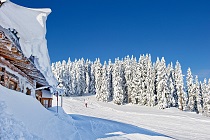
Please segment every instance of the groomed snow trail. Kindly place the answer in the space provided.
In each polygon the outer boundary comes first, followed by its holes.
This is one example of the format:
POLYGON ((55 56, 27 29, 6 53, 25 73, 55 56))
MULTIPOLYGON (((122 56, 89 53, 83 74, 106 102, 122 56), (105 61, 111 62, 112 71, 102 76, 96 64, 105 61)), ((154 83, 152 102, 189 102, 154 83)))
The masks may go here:
MULTIPOLYGON (((206 117, 193 113, 179 111, 177 108, 173 108, 162 110, 156 108, 146 107, 135 105, 129 105, 131 104, 119 106, 112 103, 107 103, 96 101, 95 96, 83 96, 81 97, 65 97, 64 100, 63 107, 66 113, 70 114, 73 118, 82 120, 83 118, 85 122, 86 118, 83 117, 86 116, 108 120, 109 120, 125 124, 132 125, 132 127, 136 126, 141 129, 145 129, 162 134, 168 136, 172 138, 183 140, 192 140, 196 139, 203 140, 210 139, 210 118, 206 117), (84 99, 88 99, 88 107, 86 108, 84 103, 84 99), (85 116, 79 116, 83 114, 85 116)), ((107 139, 111 138, 115 139, 119 138, 120 140, 123 137, 116 137, 119 136, 123 136, 129 139, 136 139, 140 138, 143 139, 147 139, 139 136, 142 135, 137 133, 130 134, 126 134, 126 135, 122 132, 113 132, 113 137, 105 138, 107 139)), ((90 121, 91 125, 99 122, 90 121)), ((98 130, 93 130, 93 134, 98 130)), ((111 129, 110 127, 105 129, 111 129)), ((96 127, 99 131, 101 130, 96 127)), ((162 139, 167 137, 159 138, 162 139)), ((90 118, 87 120, 91 120, 90 118)))

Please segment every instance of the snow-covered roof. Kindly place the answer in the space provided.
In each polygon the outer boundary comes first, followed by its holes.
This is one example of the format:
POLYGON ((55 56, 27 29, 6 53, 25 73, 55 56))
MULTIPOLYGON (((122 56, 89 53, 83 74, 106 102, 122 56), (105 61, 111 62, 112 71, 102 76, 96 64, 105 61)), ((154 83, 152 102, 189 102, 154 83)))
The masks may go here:
POLYGON ((46 24, 47 16, 51 13, 51 9, 46 8, 44 9, 35 9, 23 7, 15 4, 8 0, 0 6, 0 25, 5 28, 8 29, 14 29, 18 32, 17 36, 20 38, 19 41, 21 49, 24 55, 29 59, 32 55, 34 58, 34 63, 37 69, 43 74, 50 86, 55 86, 57 85, 57 81, 54 76, 51 70, 49 54, 48 53, 47 45, 47 41, 45 37, 46 33, 46 24))

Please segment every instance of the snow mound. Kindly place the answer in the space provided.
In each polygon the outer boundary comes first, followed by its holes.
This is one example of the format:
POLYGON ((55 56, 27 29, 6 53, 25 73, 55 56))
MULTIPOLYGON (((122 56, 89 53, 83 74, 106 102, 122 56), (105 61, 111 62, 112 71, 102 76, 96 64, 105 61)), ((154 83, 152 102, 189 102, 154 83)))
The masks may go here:
POLYGON ((69 117, 68 119, 62 116, 62 114, 56 115, 52 112, 44 108, 40 103, 40 102, 35 99, 31 96, 28 96, 22 93, 10 90, 0 85, 0 139, 27 139, 40 139, 38 138, 55 140, 76 139, 78 134, 75 128, 73 120, 69 117))
POLYGON ((57 84, 57 80, 55 79, 50 66, 50 60, 47 47, 47 42, 45 38, 46 32, 46 24, 47 16, 51 13, 51 9, 35 9, 23 7, 15 4, 7 0, 0 8, 0 25, 5 28, 8 29, 14 29, 18 32, 17 36, 20 37, 19 42, 23 53, 28 59, 32 56, 35 58, 34 63, 38 70, 40 70, 45 77, 50 86, 56 86, 57 84))
POLYGON ((18 139, 25 139, 30 140, 37 139, 35 140, 41 139, 36 136, 30 133, 23 123, 23 122, 18 121, 10 114, 5 111, 6 106, 5 103, 6 102, 0 101, 0 127, 0 139, 18 139))

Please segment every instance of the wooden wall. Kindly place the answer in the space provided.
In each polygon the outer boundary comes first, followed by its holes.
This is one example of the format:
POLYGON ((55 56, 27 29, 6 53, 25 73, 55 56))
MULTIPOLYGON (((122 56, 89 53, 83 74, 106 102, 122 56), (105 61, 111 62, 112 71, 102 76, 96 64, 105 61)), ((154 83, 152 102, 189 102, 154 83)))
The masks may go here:
POLYGON ((7 71, 6 70, 5 68, 0 66, 0 84, 8 88, 13 90, 20 91, 19 80, 19 78, 13 74, 7 71))

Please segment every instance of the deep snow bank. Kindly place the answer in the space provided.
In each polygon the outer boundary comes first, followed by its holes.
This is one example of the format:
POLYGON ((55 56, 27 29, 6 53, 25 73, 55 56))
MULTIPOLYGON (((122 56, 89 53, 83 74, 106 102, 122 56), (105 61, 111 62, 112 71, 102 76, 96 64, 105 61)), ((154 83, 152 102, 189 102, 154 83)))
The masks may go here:
POLYGON ((0 139, 4 140, 15 139, 25 139, 29 140, 36 139, 41 139, 36 136, 30 133, 26 127, 23 123, 15 119, 13 115, 6 112, 6 110, 5 110, 7 107, 4 101, 0 101, 0 133, 0 139))
POLYGON ((31 96, 28 96, 22 93, 10 90, 0 85, 0 139, 8 138, 15 139, 39 139, 39 138, 55 140, 76 139, 77 137, 77 131, 75 130, 74 123, 70 116, 69 118, 62 117, 62 114, 56 115, 52 112, 46 109, 35 99, 31 96))

